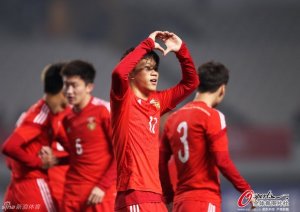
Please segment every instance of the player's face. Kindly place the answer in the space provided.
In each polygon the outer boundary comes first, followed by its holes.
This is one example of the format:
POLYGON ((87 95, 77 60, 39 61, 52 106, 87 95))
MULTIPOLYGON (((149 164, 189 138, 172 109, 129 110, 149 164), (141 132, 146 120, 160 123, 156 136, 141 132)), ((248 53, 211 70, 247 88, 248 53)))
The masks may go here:
POLYGON ((62 90, 61 92, 55 95, 55 100, 53 97, 52 102, 52 106, 54 106, 50 109, 53 111, 51 112, 55 114, 61 112, 67 107, 68 103, 66 98, 62 90))
POLYGON ((69 103, 70 104, 80 108, 84 107, 89 100, 90 94, 93 88, 93 84, 89 83, 87 84, 78 76, 74 76, 68 77, 64 76, 63 78, 64 82, 64 92, 66 96, 69 103))
POLYGON ((64 94, 62 90, 59 95, 59 111, 57 112, 61 112, 67 107, 68 103, 67 99, 64 94))
POLYGON ((158 82, 159 74, 157 70, 157 66, 155 61, 151 58, 145 58, 147 59, 142 59, 137 65, 131 76, 131 81, 133 86, 134 86, 141 92, 145 95, 147 95, 152 91, 156 91, 158 82))

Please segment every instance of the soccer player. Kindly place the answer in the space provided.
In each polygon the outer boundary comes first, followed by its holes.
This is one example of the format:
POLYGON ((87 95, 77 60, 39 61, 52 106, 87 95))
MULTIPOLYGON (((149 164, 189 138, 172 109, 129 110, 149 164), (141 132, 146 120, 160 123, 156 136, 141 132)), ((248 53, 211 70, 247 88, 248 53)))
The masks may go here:
POLYGON ((228 147, 228 140, 226 130, 226 124, 224 115, 215 108, 224 98, 227 83, 229 79, 228 69, 223 64, 216 62, 208 62, 198 68, 198 74, 201 81, 194 101, 188 103, 180 109, 169 116, 165 126, 161 141, 160 154, 160 174, 164 195, 168 203, 172 202, 174 197, 173 211, 189 212, 197 208, 197 211, 208 211, 210 212, 221 211, 221 196, 219 175, 219 171, 231 182, 238 191, 243 192, 252 188, 239 173, 229 156, 228 147), (178 174, 177 175, 178 181, 175 196, 170 181, 170 174, 167 167, 171 155, 174 156, 178 174))
POLYGON ((69 170, 67 171, 65 185, 63 206, 61 211, 113 211, 114 207, 116 174, 116 164, 114 158, 111 140, 110 111, 109 103, 105 101, 92 96, 93 84, 96 72, 93 66, 89 63, 79 60, 75 60, 70 62, 63 68, 62 72, 64 83, 64 91, 69 103, 73 106, 72 111, 63 121, 63 125, 66 130, 68 141, 70 145, 69 157, 69 170))
POLYGON ((48 185, 47 169, 54 164, 54 157, 50 154, 40 154, 42 146, 50 146, 51 142, 55 139, 57 128, 57 124, 51 120, 63 111, 67 104, 66 98, 64 96, 62 91, 63 85, 63 81, 60 73, 63 63, 58 63, 46 66, 43 72, 44 96, 25 113, 20 118, 15 129, 9 138, 5 142, 2 147, 2 151, 8 158, 12 175, 12 179, 5 195, 4 202, 18 209, 27 210, 37 209, 41 211, 55 211, 48 185))
POLYGON ((115 211, 166 211, 166 207, 162 200, 162 192, 159 177, 158 161, 159 159, 159 130, 160 116, 173 108, 186 97, 193 92, 199 82, 193 62, 189 52, 186 46, 178 36, 173 33, 167 32, 157 31, 150 34, 148 38, 143 41, 136 47, 130 49, 115 68, 112 74, 111 101, 111 110, 113 134, 113 141, 114 149, 117 161, 117 192, 115 211), (159 63, 159 56, 152 50, 157 49, 161 51, 166 55, 169 51, 174 51, 181 65, 182 73, 182 80, 175 86, 167 90, 161 91, 156 91, 159 75, 158 69, 159 63), (167 46, 164 50, 155 40, 160 39, 167 46))

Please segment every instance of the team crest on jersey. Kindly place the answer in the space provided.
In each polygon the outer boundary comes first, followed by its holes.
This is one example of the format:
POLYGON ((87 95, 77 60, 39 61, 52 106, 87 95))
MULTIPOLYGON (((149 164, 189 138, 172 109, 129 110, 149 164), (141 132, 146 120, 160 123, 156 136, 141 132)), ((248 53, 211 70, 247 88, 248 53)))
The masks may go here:
POLYGON ((152 104, 158 111, 160 108, 160 104, 157 100, 153 99, 151 99, 150 102, 151 106, 152 104))
POLYGON ((95 117, 89 117, 87 120, 88 124, 87 122, 87 128, 92 131, 93 130, 97 127, 96 126, 95 117))

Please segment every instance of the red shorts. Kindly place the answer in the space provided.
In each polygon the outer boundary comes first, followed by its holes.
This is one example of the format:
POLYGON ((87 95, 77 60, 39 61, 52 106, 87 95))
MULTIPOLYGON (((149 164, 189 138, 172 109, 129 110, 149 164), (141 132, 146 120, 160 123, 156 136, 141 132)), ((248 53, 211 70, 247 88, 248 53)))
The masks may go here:
POLYGON ((53 202, 48 185, 47 181, 41 178, 37 179, 26 179, 17 181, 13 180, 10 184, 6 192, 4 199, 3 208, 4 210, 8 209, 10 211, 49 211, 51 212, 56 210, 55 209, 53 202))
POLYGON ((152 203, 143 203, 127 206, 123 208, 114 211, 119 212, 151 212, 155 211, 156 212, 167 212, 167 210, 166 206, 164 202, 156 202, 152 203))
POLYGON ((61 208, 63 200, 63 196, 65 179, 65 175, 67 170, 68 170, 68 166, 54 166, 48 170, 49 184, 50 189, 54 203, 57 209, 61 208))
POLYGON ((85 203, 80 202, 82 201, 64 201, 63 203, 63 207, 61 210, 61 211, 66 212, 76 212, 80 211, 89 212, 113 212, 114 210, 114 200, 109 200, 111 201, 106 201, 99 204, 93 205, 88 205, 85 203))
POLYGON ((196 208, 196 211, 211 212, 221 212, 221 205, 213 203, 200 201, 195 201, 189 200, 187 201, 175 202, 173 206, 173 212, 188 212, 195 211, 196 208))

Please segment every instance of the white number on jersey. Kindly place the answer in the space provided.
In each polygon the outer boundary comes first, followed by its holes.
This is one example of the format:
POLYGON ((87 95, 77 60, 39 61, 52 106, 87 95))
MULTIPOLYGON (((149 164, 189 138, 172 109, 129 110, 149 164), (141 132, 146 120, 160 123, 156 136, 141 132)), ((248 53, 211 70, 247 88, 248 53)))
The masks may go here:
POLYGON ((178 152, 178 156, 179 160, 183 163, 187 162, 189 158, 189 147, 187 138, 188 136, 188 126, 186 121, 182 122, 178 125, 177 130, 178 133, 182 134, 181 138, 180 136, 180 140, 183 145, 183 150, 185 151, 179 150, 178 152))
POLYGON ((149 125, 149 129, 151 133, 155 134, 155 126, 157 123, 158 119, 156 117, 150 116, 149 125))
POLYGON ((82 144, 81 145, 81 140, 82 139, 78 138, 75 140, 75 144, 76 150, 77 155, 82 155, 83 151, 82 144))

